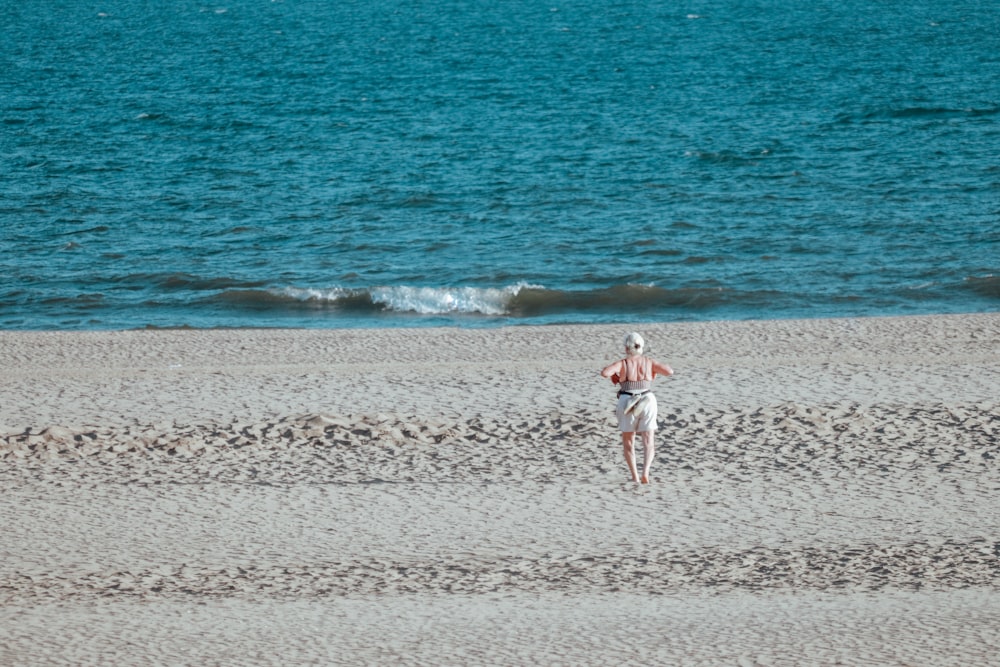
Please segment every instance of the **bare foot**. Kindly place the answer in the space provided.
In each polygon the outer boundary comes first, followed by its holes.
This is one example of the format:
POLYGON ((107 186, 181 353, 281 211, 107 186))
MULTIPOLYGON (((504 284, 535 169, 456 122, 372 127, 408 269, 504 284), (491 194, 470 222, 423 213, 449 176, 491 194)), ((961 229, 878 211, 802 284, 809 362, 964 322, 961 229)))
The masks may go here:
POLYGON ((641 484, 646 484, 650 483, 650 480, 648 474, 644 474, 641 479, 641 484))

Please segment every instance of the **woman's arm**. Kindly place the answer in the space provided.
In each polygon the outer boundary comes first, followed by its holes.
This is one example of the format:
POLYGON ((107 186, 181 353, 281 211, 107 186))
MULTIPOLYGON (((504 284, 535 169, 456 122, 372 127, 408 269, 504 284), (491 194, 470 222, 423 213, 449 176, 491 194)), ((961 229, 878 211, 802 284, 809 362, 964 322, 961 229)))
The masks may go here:
POLYGON ((672 368, 668 365, 653 361, 652 364, 653 377, 655 378, 657 374, 658 375, 670 376, 674 374, 672 368))
POLYGON ((604 368, 601 372, 602 377, 609 378, 612 382, 616 384, 618 383, 618 379, 621 374, 623 362, 621 359, 604 368))

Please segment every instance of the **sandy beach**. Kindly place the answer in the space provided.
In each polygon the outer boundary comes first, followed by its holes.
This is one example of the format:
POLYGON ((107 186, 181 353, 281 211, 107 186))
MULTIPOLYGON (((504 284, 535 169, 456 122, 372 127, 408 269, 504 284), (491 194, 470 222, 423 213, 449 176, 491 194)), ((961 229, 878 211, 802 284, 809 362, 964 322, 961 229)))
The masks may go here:
POLYGON ((295 330, 165 330, 106 332, 0 332, 0 665, 562 664, 567 665, 993 665, 1000 648, 1000 313, 955 316, 464 329, 295 330), (651 356, 671 364, 677 375, 656 380, 660 429, 651 485, 629 483, 613 419, 614 389, 597 371, 621 355, 621 337, 634 327, 645 336, 651 356))

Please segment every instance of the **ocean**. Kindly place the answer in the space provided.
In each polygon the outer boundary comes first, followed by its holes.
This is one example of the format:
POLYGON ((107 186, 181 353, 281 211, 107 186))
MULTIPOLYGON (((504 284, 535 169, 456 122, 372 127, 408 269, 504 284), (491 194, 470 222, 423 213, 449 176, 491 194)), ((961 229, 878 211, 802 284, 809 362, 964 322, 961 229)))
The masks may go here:
POLYGON ((860 316, 996 311, 1000 306, 1000 4, 994 0, 685 1, 471 0, 0 1, 0 329, 78 330, 159 327, 311 327, 464 326, 860 316))

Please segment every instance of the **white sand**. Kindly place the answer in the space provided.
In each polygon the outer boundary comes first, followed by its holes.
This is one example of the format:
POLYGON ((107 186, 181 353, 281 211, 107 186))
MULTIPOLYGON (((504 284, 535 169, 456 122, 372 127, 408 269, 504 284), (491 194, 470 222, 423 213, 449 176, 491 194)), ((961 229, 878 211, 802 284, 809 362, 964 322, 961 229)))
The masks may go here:
POLYGON ((651 354, 675 367, 676 377, 657 380, 661 428, 651 486, 629 484, 612 418, 613 388, 596 371, 617 357, 626 326, 528 327, 493 330, 0 332, 0 624, 0 664, 701 664, 992 665, 1000 651, 1000 313, 964 316, 687 324, 642 326, 651 354))

